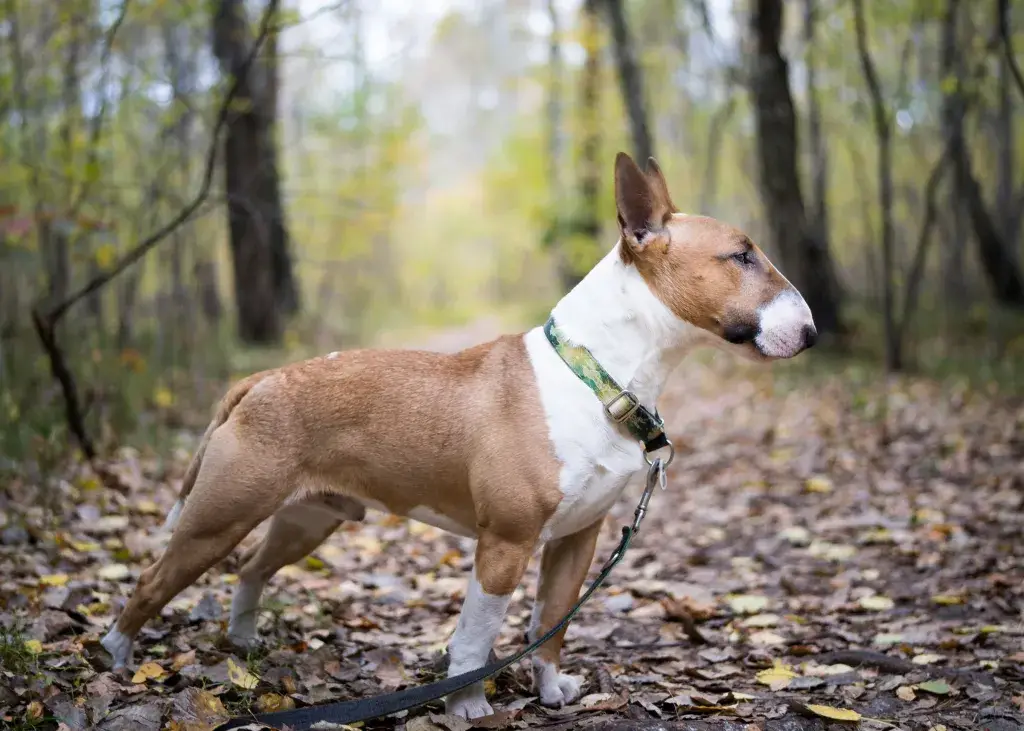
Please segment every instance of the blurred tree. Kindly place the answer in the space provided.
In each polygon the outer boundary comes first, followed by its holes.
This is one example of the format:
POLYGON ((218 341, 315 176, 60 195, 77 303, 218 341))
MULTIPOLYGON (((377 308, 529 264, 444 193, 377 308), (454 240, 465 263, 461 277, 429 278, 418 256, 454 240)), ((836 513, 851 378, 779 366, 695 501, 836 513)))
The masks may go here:
POLYGON ((840 290, 827 242, 817 237, 808 222, 797 165, 797 123, 789 83, 787 63, 780 50, 780 40, 783 24, 783 0, 755 0, 749 26, 755 43, 748 82, 753 100, 758 152, 758 169, 762 201, 772 241, 777 248, 782 265, 795 285, 803 294, 814 315, 820 333, 834 333, 840 329, 840 290))
MULTIPOLYGON (((244 72, 244 65, 253 42, 242 0, 219 0, 213 18, 213 47, 225 76, 245 75, 229 117, 225 139, 225 177, 239 334, 243 341, 257 343, 278 343, 282 336, 285 316, 294 312, 298 305, 298 291, 293 272, 281 199, 274 133, 276 116, 276 64, 271 50, 268 63, 255 64, 244 72)), ((276 12, 279 0, 269 0, 270 6, 276 12)))
POLYGON ((960 71, 962 53, 958 52, 958 23, 960 0, 947 0, 942 26, 941 65, 943 76, 941 87, 944 95, 943 122, 951 141, 951 152, 958 196, 965 204, 976 241, 979 260, 987 277, 995 300, 1002 304, 1024 308, 1024 277, 1011 247, 987 207, 981 187, 973 172, 972 156, 967 144, 964 127, 965 105, 964 78, 960 71))
POLYGON ((645 161, 654 155, 654 146, 646 103, 642 69, 637 60, 637 56, 633 41, 628 28, 622 0, 599 0, 604 6, 608 16, 615 51, 616 63, 624 105, 628 116, 635 158, 641 166, 645 165, 645 161))

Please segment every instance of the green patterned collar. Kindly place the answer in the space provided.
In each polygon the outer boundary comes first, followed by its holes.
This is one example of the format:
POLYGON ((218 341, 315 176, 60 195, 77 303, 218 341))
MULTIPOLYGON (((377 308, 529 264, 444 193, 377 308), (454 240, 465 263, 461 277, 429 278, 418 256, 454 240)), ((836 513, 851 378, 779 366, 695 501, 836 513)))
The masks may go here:
POLYGON ((553 317, 549 317, 544 327, 544 333, 554 349, 574 374, 590 388, 602 403, 608 416, 614 421, 625 426, 632 436, 643 444, 646 453, 669 446, 664 430, 664 423, 655 409, 653 413, 643 406, 635 394, 622 388, 602 366, 586 347, 571 343, 555 323, 553 317))

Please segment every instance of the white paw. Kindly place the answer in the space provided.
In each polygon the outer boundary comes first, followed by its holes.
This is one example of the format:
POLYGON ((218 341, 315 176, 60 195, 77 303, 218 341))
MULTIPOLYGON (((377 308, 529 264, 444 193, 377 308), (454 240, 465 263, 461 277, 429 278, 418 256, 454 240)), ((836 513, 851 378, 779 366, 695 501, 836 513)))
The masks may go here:
POLYGON ((115 625, 101 641, 101 645, 109 652, 113 659, 113 669, 115 670, 126 667, 130 663, 132 655, 132 648, 133 642, 131 638, 119 631, 115 625))
POLYGON ((258 648, 261 644, 260 638, 256 635, 255 628, 249 630, 246 628, 229 628, 227 635, 229 642, 237 648, 245 650, 252 650, 258 648))
POLYGON ((557 672, 551 679, 546 678, 547 682, 543 683, 538 687, 541 704, 545 706, 558 708, 572 703, 580 697, 580 682, 573 676, 557 672))
POLYGON ((445 699, 445 712, 468 720, 490 715, 494 712, 485 696, 484 689, 482 683, 453 693, 445 699))
POLYGON ((580 696, 580 683, 575 677, 559 672, 557 665, 535 655, 533 659, 533 690, 539 694, 542 705, 549 707, 560 707, 573 702, 580 696))

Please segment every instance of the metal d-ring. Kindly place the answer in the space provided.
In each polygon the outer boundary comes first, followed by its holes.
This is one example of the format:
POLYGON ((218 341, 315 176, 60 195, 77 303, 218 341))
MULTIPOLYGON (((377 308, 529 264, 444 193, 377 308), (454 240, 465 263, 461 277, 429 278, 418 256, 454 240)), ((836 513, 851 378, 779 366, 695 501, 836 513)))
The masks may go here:
MULTIPOLYGON (((662 469, 668 467, 672 462, 674 458, 675 452, 673 444, 670 441, 666 439, 666 445, 669 450, 668 458, 666 460, 662 460, 662 469)), ((653 466, 656 458, 652 458, 648 452, 644 450, 644 459, 649 466, 653 466)))

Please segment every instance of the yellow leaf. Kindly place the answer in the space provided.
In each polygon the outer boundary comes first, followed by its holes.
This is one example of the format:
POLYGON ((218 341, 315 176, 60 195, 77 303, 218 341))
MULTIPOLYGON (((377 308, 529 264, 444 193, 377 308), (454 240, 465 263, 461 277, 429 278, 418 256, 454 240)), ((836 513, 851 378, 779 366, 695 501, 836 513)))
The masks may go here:
POLYGON ((833 484, 829 478, 822 476, 815 476, 807 480, 805 484, 805 488, 807 492, 816 493, 827 493, 831 492, 833 488, 833 484))
POLYGON ((98 543, 90 541, 71 541, 70 544, 74 550, 80 553, 86 553, 99 550, 101 547, 98 543))
POLYGON ((809 711, 821 717, 839 721, 860 721, 861 715, 855 711, 848 709, 844 709, 821 705, 808 705, 804 707, 809 711))
POLYGON ((136 503, 134 507, 138 513, 146 515, 158 515, 162 512, 157 504, 151 500, 141 500, 136 503))
POLYGON ((39 583, 44 586, 49 586, 56 587, 65 585, 69 579, 68 575, 64 574, 49 574, 51 575, 46 575, 40 578, 39 583))
POLYGON ((26 709, 26 715, 29 719, 36 720, 41 719, 44 712, 44 708, 41 702, 35 699, 34 701, 30 702, 26 709))
POLYGON ((304 561, 306 568, 312 571, 317 571, 325 569, 325 562, 314 556, 307 556, 304 561))
POLYGON ((158 386, 153 393, 153 400, 156 406, 160 408, 168 408, 173 404, 174 398, 170 390, 163 386, 158 386))
POLYGON ((98 267, 105 270, 112 266, 116 257, 116 251, 114 245, 107 243, 98 247, 94 255, 94 259, 98 267))
POLYGON ((131 574, 130 569, 127 565, 120 563, 112 563, 102 566, 97 572, 97 576, 102 579, 110 581, 123 581, 129 578, 131 574))
POLYGON ((943 594, 932 596, 932 601, 937 604, 945 606, 954 605, 958 605, 964 603, 964 597, 959 595, 943 594))
POLYGON ((759 672, 755 676, 758 682, 768 686, 773 690, 781 690, 788 686, 792 680, 799 676, 788 666, 777 661, 773 667, 759 672))
POLYGON ((24 647, 30 652, 35 655, 39 654, 43 651, 42 643, 38 640, 32 639, 24 642, 24 647))
POLYGON ((742 621, 742 625, 746 627, 764 628, 768 628, 777 626, 780 620, 779 615, 772 613, 756 614, 742 621))
POLYGON ((900 686, 896 692, 897 697, 904 701, 913 701, 917 698, 913 688, 909 686, 900 686))
POLYGON ((293 709, 296 705, 292 698, 275 693, 267 693, 259 697, 257 701, 257 707, 260 712, 267 713, 293 709))
POLYGON ((871 611, 884 611, 894 608, 894 603, 892 599, 881 595, 872 595, 861 598, 858 603, 864 609, 871 611))
POLYGON ((158 680, 165 676, 165 671, 160 665, 154 662, 148 662, 140 666, 132 678, 132 683, 138 684, 145 683, 151 679, 158 680))
POLYGON ((756 614, 765 609, 768 605, 768 601, 767 597, 756 595, 731 595, 728 599, 729 606, 734 613, 739 614, 756 614))
POLYGON ((229 678, 233 684, 241 688, 249 690, 254 689, 259 683, 259 678, 243 667, 238 665, 229 657, 227 660, 229 678))

